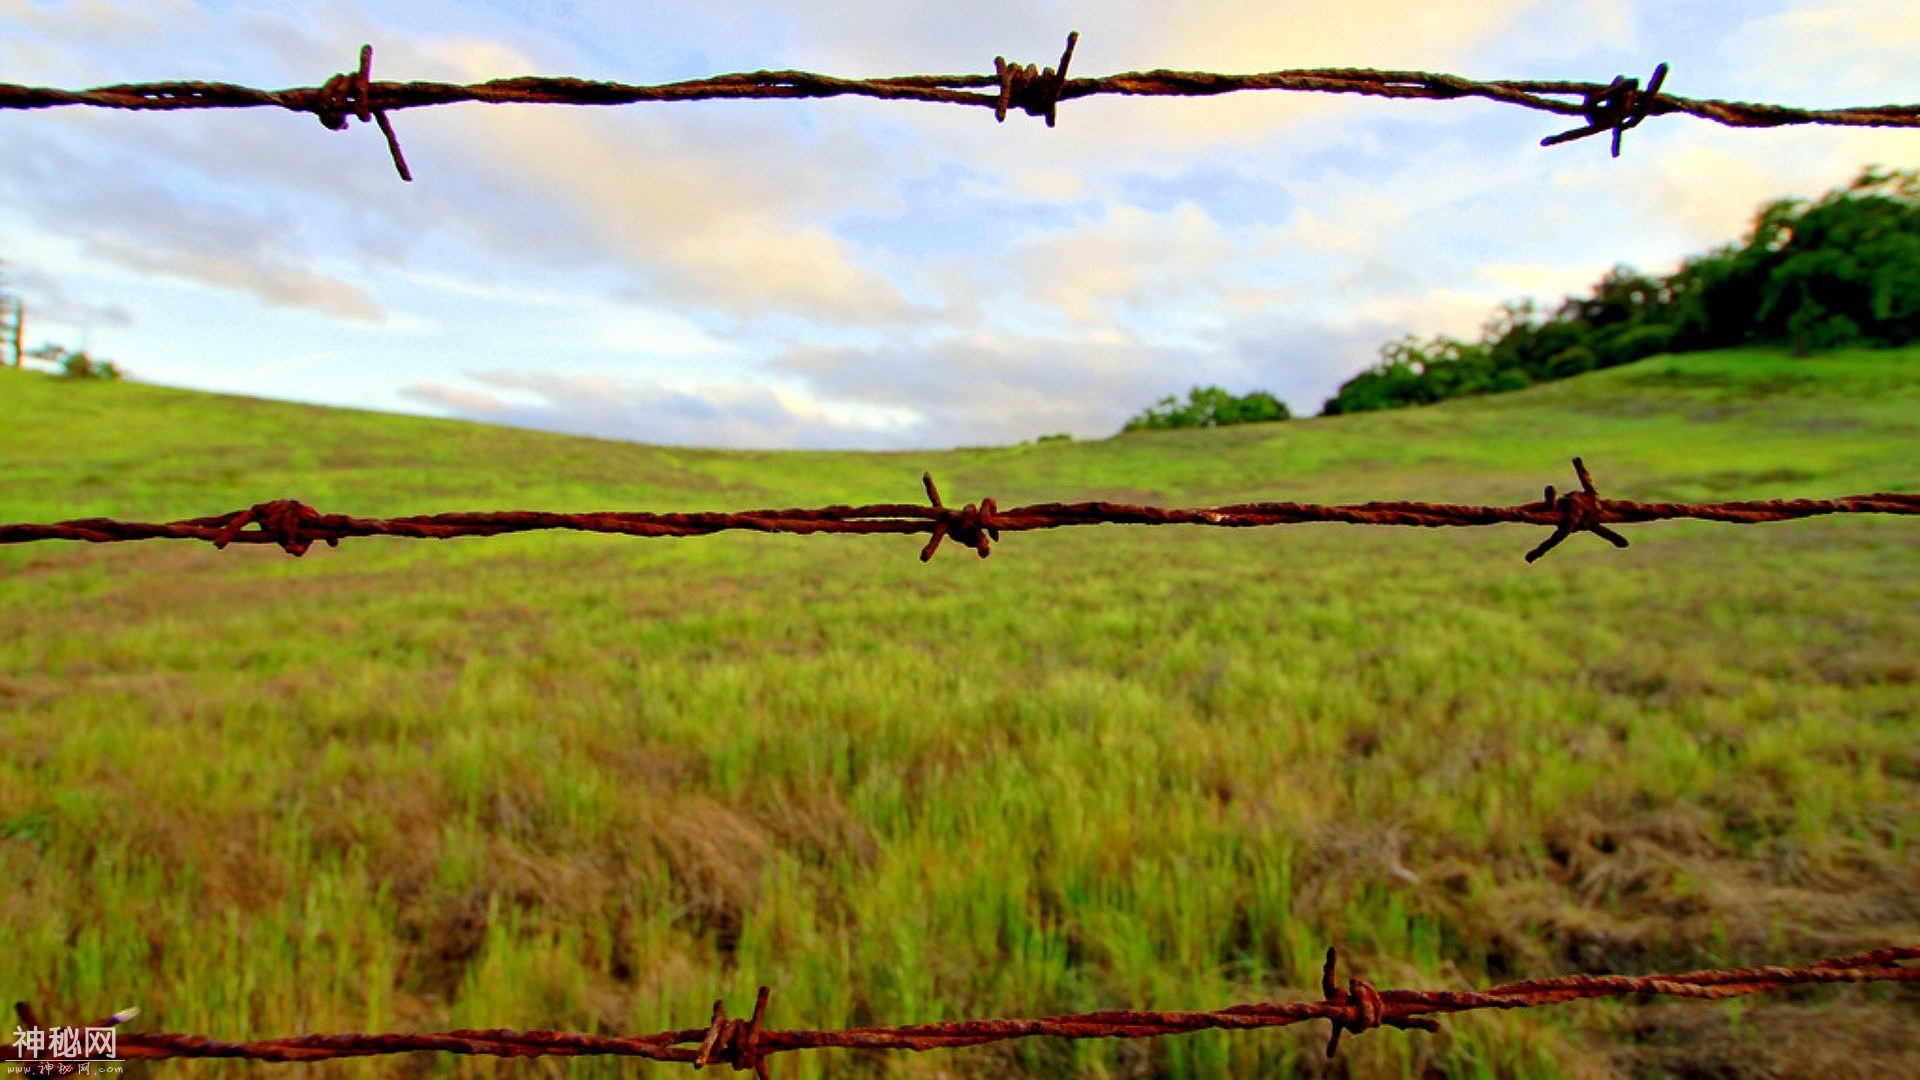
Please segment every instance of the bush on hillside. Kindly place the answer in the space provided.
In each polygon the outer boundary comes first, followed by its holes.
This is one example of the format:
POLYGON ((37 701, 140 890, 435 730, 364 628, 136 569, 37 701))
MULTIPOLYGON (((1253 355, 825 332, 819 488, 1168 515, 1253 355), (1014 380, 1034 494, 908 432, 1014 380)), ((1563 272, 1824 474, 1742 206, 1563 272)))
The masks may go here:
POLYGON ((1291 417, 1288 407, 1270 393, 1256 390, 1238 398, 1218 386, 1192 387, 1184 402, 1170 395, 1127 421, 1122 431, 1224 426, 1238 424, 1286 420, 1291 417))
POLYGON ((117 380, 123 377, 123 372, 112 362, 93 358, 85 350, 69 350, 59 345, 49 344, 40 347, 27 354, 29 358, 53 365, 55 374, 62 378, 79 379, 117 380))
POLYGON ((1549 315, 1529 302, 1508 303, 1484 326, 1479 341, 1404 339, 1382 347, 1380 362, 1345 383, 1323 411, 1337 414, 1428 403, 1463 395, 1502 392, 1670 352, 1703 350, 1752 343, 1785 343, 1799 353, 1844 346, 1894 346, 1920 340, 1920 172, 1868 170, 1849 185, 1812 202, 1780 199, 1762 210, 1746 240, 1686 260, 1674 274, 1662 278, 1622 266, 1607 273, 1585 297, 1569 297, 1549 315))
POLYGON ((1708 347, 1752 341, 1786 342, 1800 352, 1832 347, 1900 345, 1920 340, 1920 172, 1868 170, 1851 184, 1812 202, 1779 200, 1762 211, 1748 240, 1687 262, 1673 277, 1679 331, 1689 347, 1708 347))

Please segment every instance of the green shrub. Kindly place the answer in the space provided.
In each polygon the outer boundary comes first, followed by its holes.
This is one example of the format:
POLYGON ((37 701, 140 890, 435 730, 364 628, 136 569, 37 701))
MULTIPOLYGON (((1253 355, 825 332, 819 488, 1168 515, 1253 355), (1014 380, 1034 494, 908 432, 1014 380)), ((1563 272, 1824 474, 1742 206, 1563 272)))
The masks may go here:
POLYGON ((1896 346, 1920 340, 1920 172, 1866 170, 1850 184, 1813 201, 1778 200, 1761 209, 1746 240, 1689 259, 1673 274, 1661 279, 1621 266, 1607 273, 1585 297, 1569 297, 1549 316, 1527 301, 1507 303, 1484 328, 1480 341, 1404 339, 1381 347, 1379 363, 1351 378, 1325 406, 1327 415, 1422 404, 1462 395, 1501 392, 1673 351, 1694 351, 1757 343, 1785 343, 1799 353, 1849 346, 1896 346))
POLYGON ((69 350, 59 345, 49 344, 39 347, 28 354, 29 358, 54 365, 54 374, 62 378, 79 379, 117 380, 123 377, 123 372, 112 362, 93 358, 85 350, 69 350))
POLYGON ((1291 418, 1287 405, 1266 391, 1256 391, 1237 397, 1216 386, 1192 387, 1185 402, 1169 395, 1128 421, 1122 431, 1221 426, 1285 420, 1291 418))

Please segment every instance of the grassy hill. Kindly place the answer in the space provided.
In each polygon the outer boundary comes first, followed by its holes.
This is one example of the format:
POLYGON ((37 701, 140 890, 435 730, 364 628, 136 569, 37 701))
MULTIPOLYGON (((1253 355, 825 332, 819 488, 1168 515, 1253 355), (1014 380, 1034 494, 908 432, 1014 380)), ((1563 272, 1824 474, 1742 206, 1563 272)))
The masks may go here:
MULTIPOLYGON (((774 1026, 823 1026, 1120 1007, 1190 1008, 1314 991, 1321 950, 1334 943, 1377 985, 1456 987, 1522 976, 1799 960, 1920 937, 1920 525, 1853 518, 1745 528, 1695 523, 1635 527, 1625 552, 1579 536, 1531 568, 1520 560, 1539 530, 1095 528, 1010 536, 985 563, 953 548, 921 566, 914 537, 752 537, 652 540, 558 534, 445 542, 358 540, 307 555, 167 542, 0 548, 0 880, 0 994, 70 1018, 138 1004, 141 1025, 233 1037, 321 1030, 511 1026, 647 1031, 702 1024, 720 993, 739 1011, 769 982, 774 1026)), ((722 509, 915 499, 927 468, 952 501, 1123 498, 1190 505, 1255 499, 1521 501, 1571 481, 1567 458, 1584 454, 1605 495, 1649 500, 1920 491, 1920 350, 1797 358, 1756 351, 1664 357, 1518 393, 1393 413, 935 454, 734 453, 658 448, 0 370, 0 521, 198 516, 285 496, 364 516, 464 509, 722 509)), ((783 1057, 779 1074, 1222 1076, 1288 1069, 1368 1076, 1890 1075, 1920 1072, 1920 995, 1859 987, 1735 1004, 1596 1004, 1447 1021, 1445 1034, 1371 1033, 1323 1062, 1324 1028, 1136 1042, 1025 1045, 920 1055, 783 1057)), ((426 1059, 317 1068, 316 1075, 527 1074, 524 1064, 426 1059)), ((632 1064, 551 1064, 567 1075, 631 1075, 632 1064)))

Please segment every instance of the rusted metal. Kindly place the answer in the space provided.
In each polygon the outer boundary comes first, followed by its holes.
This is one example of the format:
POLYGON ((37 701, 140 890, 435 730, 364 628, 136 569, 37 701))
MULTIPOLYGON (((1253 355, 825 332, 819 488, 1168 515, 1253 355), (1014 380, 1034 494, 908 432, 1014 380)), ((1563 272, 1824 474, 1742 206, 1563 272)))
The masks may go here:
POLYGON ((1558 496, 1550 485, 1543 501, 1509 506, 1464 505, 1401 501, 1332 505, 1286 502, 1247 503, 1205 508, 1168 508, 1109 502, 1043 503, 1000 509, 992 498, 958 508, 945 505, 930 474, 922 478, 931 505, 891 504, 720 512, 663 513, 641 512, 556 513, 532 511, 459 512, 388 518, 363 518, 323 513, 295 500, 276 500, 227 514, 162 523, 93 518, 42 524, 0 525, 0 544, 69 540, 100 543, 156 539, 201 539, 221 549, 232 543, 277 545, 292 555, 302 555, 317 541, 336 547, 341 539, 371 536, 437 539, 554 530, 570 530, 644 537, 691 537, 730 531, 797 534, 932 534, 920 557, 928 561, 948 537, 986 557, 1002 533, 1104 524, 1201 526, 1239 528, 1328 523, 1436 528, 1524 524, 1552 527, 1554 533, 1525 556, 1532 563, 1575 532, 1591 532, 1622 548, 1628 541, 1606 526, 1683 519, 1754 524, 1840 514, 1920 515, 1920 493, 1876 493, 1828 499, 1755 500, 1711 503, 1644 502, 1601 499, 1582 460, 1573 461, 1582 490, 1558 496))
POLYGON ((1544 138, 1541 146, 1552 146, 1608 131, 1612 132, 1611 157, 1619 158, 1624 132, 1640 124, 1651 112, 1669 70, 1668 64, 1661 63, 1655 69, 1645 90, 1641 90, 1637 79, 1620 76, 1602 90, 1585 95, 1581 110, 1588 122, 1585 126, 1544 138))
POLYGON ((1030 115, 1044 118, 1048 128, 1056 126, 1057 108, 1067 81, 1067 73, 1079 36, 1077 31, 1069 33, 1058 68, 1037 69, 1035 65, 1009 65, 1004 57, 996 56, 994 62, 999 93, 995 106, 996 121, 1004 122, 1009 107, 1016 107, 1030 115))
POLYGON ((1528 563, 1535 562, 1576 531, 1592 532, 1620 548, 1629 546, 1627 539, 1603 525, 1606 509, 1581 458, 1575 457, 1572 463, 1582 490, 1557 497, 1553 485, 1546 486, 1543 503, 1559 511, 1560 517, 1551 536, 1524 556, 1528 563))
POLYGON ((318 89, 312 110, 328 130, 345 130, 348 126, 347 114, 349 107, 362 123, 374 121, 385 137, 396 170, 403 181, 411 182, 412 176, 384 107, 374 108, 371 75, 372 45, 362 46, 357 72, 338 74, 329 79, 318 89))
POLYGON ((1660 92, 1669 68, 1659 64, 1644 90, 1634 78, 1618 77, 1607 83, 1539 80, 1476 80, 1435 72, 1340 68, 1289 70, 1243 75, 1163 70, 1068 79, 1066 71, 1079 35, 1070 34, 1058 69, 1012 64, 998 57, 991 75, 911 75, 856 79, 789 70, 745 72, 660 84, 633 84, 562 77, 516 77, 471 84, 436 82, 375 82, 369 77, 370 46, 363 49, 359 71, 334 76, 318 87, 265 90, 222 82, 184 81, 110 85, 80 91, 0 83, 0 110, 82 106, 135 110, 221 109, 271 107, 315 114, 329 129, 345 128, 347 112, 379 124, 403 180, 411 178, 386 113, 463 102, 596 106, 717 99, 788 99, 851 96, 990 108, 1001 121, 1014 108, 1055 123, 1060 102, 1102 95, 1191 97, 1250 91, 1288 91, 1447 101, 1475 98, 1583 120, 1585 125, 1541 140, 1551 146, 1610 131, 1616 158, 1623 132, 1656 115, 1683 114, 1737 128, 1796 125, 1920 127, 1920 105, 1888 105, 1822 109, 1683 97, 1660 92))
MULTIPOLYGON (((1379 990, 1357 977, 1341 988, 1335 977, 1336 952, 1329 948, 1322 977, 1322 1000, 1252 1003, 1205 1011, 1117 1010, 1029 1019, 988 1019, 835 1030, 764 1030, 770 989, 761 986, 751 1020, 728 1019, 723 1002, 716 1002, 709 1026, 639 1036, 499 1029, 432 1033, 320 1034, 231 1043, 178 1032, 122 1032, 117 1039, 120 1059, 232 1058, 282 1062, 312 1061, 426 1051, 504 1057, 616 1055, 705 1066, 720 1063, 767 1080, 766 1058, 779 1053, 816 1049, 924 1051, 1031 1038, 1150 1038, 1209 1030, 1252 1030, 1326 1019, 1333 1027, 1327 1054, 1336 1054, 1342 1034, 1358 1035, 1382 1027, 1437 1032, 1437 1016, 1487 1009, 1521 1009, 1582 1000, 1648 995, 1716 999, 1762 994, 1788 987, 1843 983, 1920 983, 1920 945, 1876 949, 1793 967, 1755 967, 1644 975, 1572 975, 1512 983, 1481 991, 1379 990)), ((34 1014, 21 1003, 23 1023, 34 1014)))

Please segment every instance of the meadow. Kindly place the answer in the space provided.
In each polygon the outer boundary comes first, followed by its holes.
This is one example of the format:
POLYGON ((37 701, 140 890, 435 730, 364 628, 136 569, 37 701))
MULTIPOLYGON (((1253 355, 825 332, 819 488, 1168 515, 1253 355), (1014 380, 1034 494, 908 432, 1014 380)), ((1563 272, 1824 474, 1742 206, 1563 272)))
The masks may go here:
MULTIPOLYGON (((770 983, 772 1026, 818 1027, 1125 1007, 1198 1008, 1313 993, 1328 944, 1378 986, 1465 987, 1526 976, 1792 962, 1920 938, 1920 525, 1856 517, 1750 527, 1692 523, 1632 526, 1626 551, 1580 535, 1528 567, 1540 530, 1086 528, 1009 536, 985 562, 952 545, 922 566, 918 538, 725 536, 673 541, 561 534, 455 541, 353 540, 294 560, 274 548, 43 543, 0 549, 0 992, 71 1020, 138 1005, 136 1026, 234 1038, 321 1031, 507 1026, 638 1032, 703 1025, 718 995, 738 1014, 770 983)), ((1402 411, 1078 442, 893 454, 689 451, 0 370, 0 521, 191 517, 284 497, 359 516, 474 509, 719 509, 916 500, 927 469, 951 502, 1111 499, 1190 505, 1256 500, 1524 502, 1572 481, 1568 458, 1582 454, 1608 497, 1714 499, 1920 490, 1920 349, 1796 357, 1756 350, 1661 357, 1521 392, 1402 411)), ((920 1055, 784 1054, 776 1076, 1920 1076, 1920 993, 1862 986, 1730 1003, 1610 1003, 1448 1019, 1443 1034, 1372 1032, 1324 1060, 1325 1027, 1141 1041, 1022 1044, 920 1055)), ((517 1063, 421 1056, 314 1067, 164 1062, 144 1076, 677 1076, 679 1067, 588 1060, 517 1063)))

